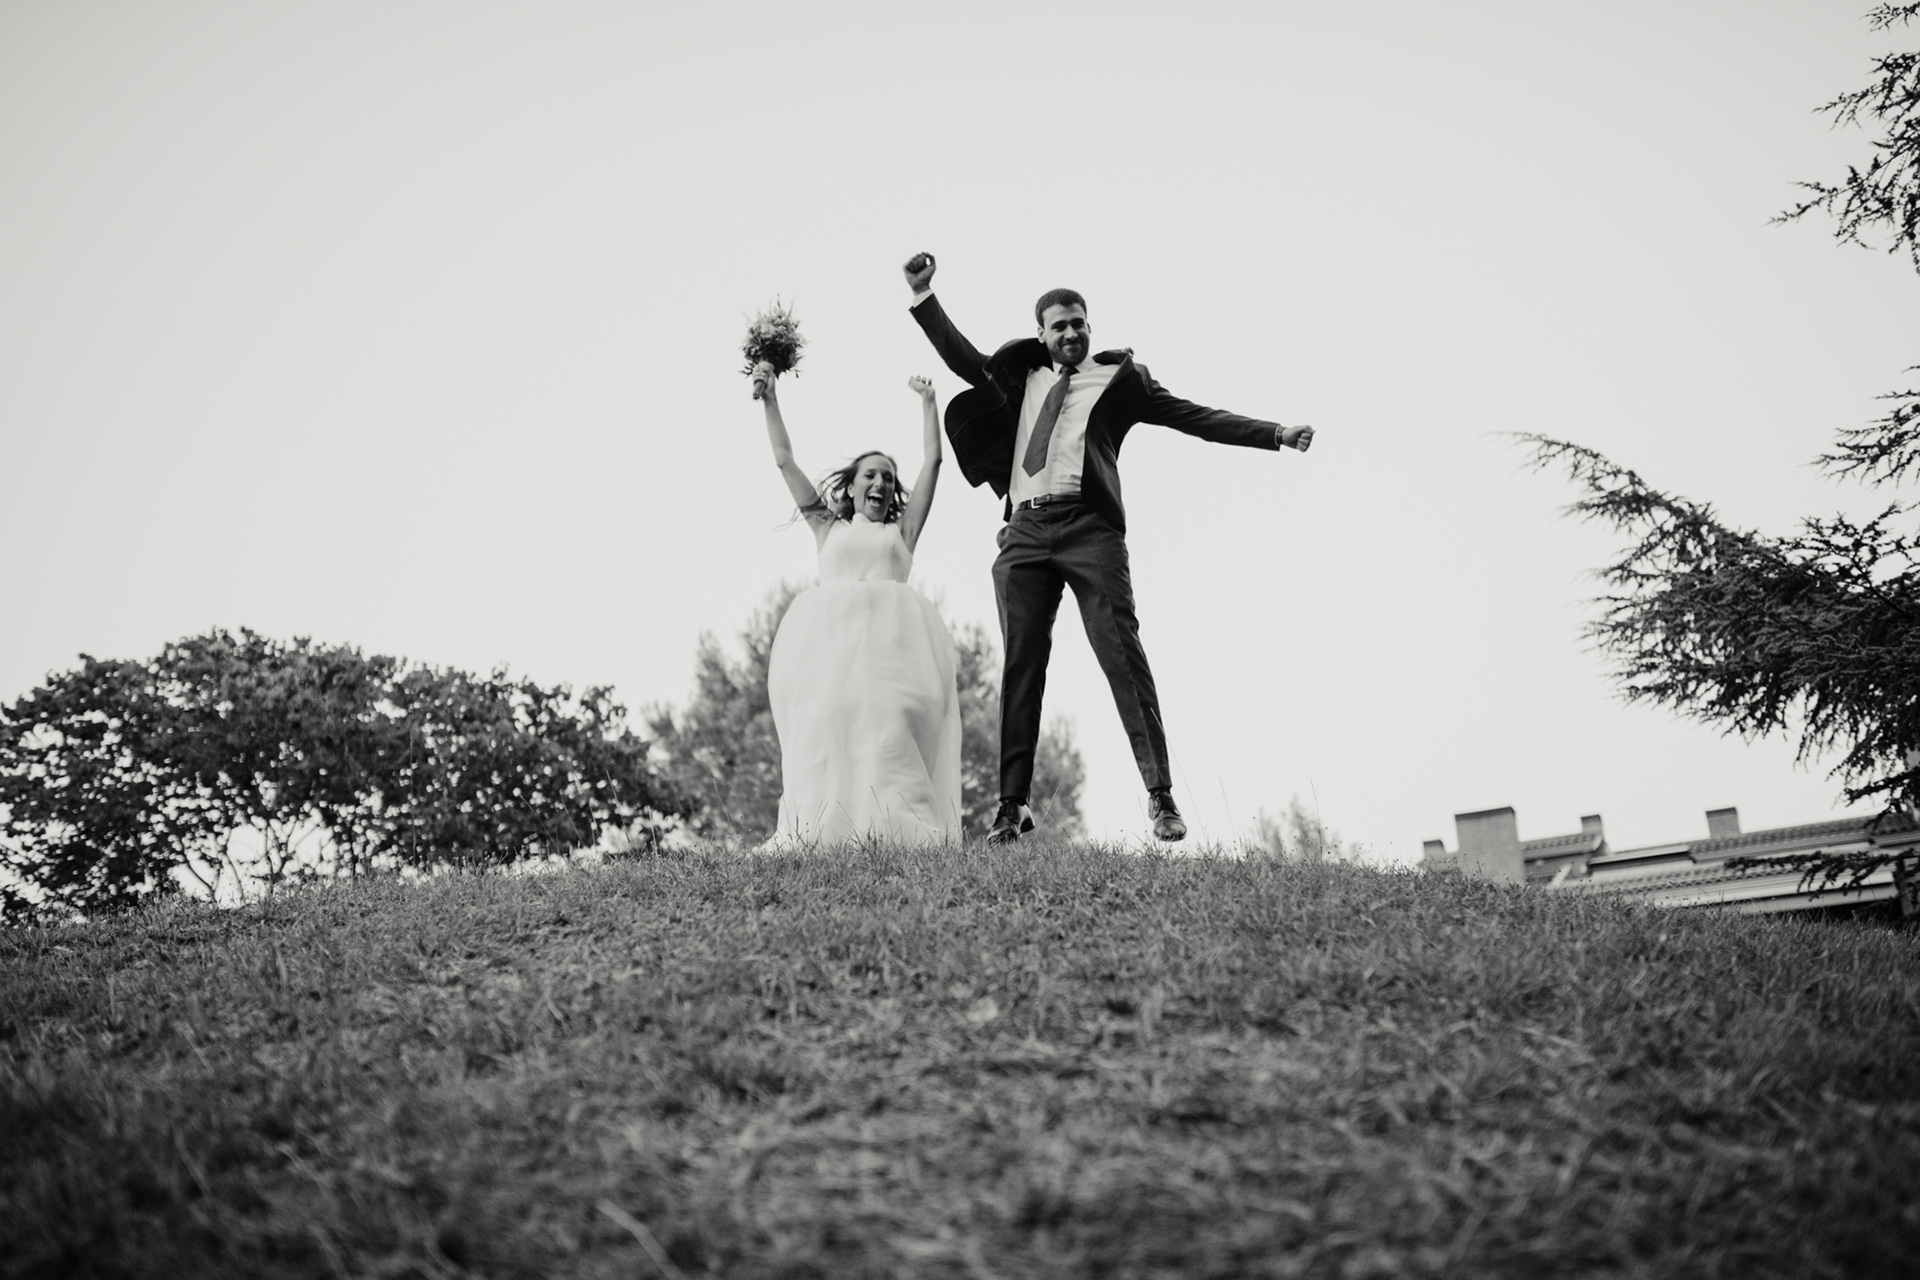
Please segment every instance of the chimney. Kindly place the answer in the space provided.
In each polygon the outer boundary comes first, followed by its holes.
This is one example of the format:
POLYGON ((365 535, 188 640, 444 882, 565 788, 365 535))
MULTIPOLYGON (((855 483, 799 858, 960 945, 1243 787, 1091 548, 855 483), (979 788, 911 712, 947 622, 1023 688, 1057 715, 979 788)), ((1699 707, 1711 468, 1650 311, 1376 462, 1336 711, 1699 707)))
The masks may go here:
POLYGON ((1580 818, 1582 835, 1598 835, 1603 834, 1603 825, 1602 816, 1598 814, 1584 815, 1580 818))
POLYGON ((1505 883, 1523 884, 1525 880, 1524 862, 1518 837, 1515 810, 1511 807, 1455 815, 1459 863, 1462 873, 1505 883))
POLYGON ((1729 807, 1707 811, 1706 816, 1710 839, 1720 839, 1734 837, 1741 834, 1737 808, 1729 807))

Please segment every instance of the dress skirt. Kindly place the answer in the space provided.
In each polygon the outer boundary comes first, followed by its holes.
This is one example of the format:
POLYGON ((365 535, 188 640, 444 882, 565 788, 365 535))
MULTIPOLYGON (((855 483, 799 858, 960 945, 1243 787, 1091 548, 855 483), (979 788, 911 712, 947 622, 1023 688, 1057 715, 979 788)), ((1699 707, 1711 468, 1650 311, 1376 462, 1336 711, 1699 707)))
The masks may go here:
POLYGON ((831 578, 795 597, 777 632, 769 659, 768 689, 782 756, 783 790, 774 842, 780 845, 847 842, 872 838, 911 843, 957 843, 961 836, 960 754, 961 736, 954 643, 934 604, 904 582, 881 578, 831 578))

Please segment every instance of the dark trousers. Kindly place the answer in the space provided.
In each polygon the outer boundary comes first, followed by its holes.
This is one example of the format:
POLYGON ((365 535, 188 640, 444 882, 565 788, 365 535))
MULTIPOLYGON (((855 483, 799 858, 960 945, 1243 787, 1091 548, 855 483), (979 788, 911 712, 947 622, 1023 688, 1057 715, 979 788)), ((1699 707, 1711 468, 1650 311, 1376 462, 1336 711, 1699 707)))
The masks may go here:
POLYGON ((1171 787, 1167 747, 1155 686, 1139 634, 1126 547, 1121 532, 1083 504, 1066 503, 1015 512, 999 536, 1000 550, 993 573, 1005 653, 1001 710, 1001 797, 1024 801, 1029 797, 1054 625, 1064 586, 1073 588, 1090 644, 1108 681, 1147 789, 1171 787))

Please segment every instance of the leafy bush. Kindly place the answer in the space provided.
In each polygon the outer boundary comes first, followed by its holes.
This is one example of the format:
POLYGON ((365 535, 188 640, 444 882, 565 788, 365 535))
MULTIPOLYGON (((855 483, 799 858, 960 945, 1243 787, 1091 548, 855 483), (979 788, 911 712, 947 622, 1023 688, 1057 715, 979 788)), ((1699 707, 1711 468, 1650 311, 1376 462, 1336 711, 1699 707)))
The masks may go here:
POLYGON ((643 811, 679 808, 646 765, 647 744, 628 731, 609 689, 545 688, 498 671, 485 678, 297 638, 289 644, 243 630, 238 638, 219 630, 173 643, 149 662, 83 659, 0 712, 0 865, 22 883, 0 891, 0 909, 11 915, 56 908, 96 913, 197 882, 207 894, 268 892, 289 880, 358 875, 378 867, 500 864, 592 843, 607 827, 626 824, 643 811))

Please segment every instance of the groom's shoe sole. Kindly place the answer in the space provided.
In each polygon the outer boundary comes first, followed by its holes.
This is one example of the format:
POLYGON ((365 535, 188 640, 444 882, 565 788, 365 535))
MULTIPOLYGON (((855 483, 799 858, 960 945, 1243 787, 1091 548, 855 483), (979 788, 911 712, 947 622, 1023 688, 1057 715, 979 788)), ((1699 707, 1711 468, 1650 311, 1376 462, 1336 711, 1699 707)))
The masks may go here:
POLYGON ((1163 792, 1154 792, 1149 795, 1149 812, 1153 836, 1158 840, 1166 842, 1178 842, 1187 836, 1187 826, 1170 794, 1163 792))

